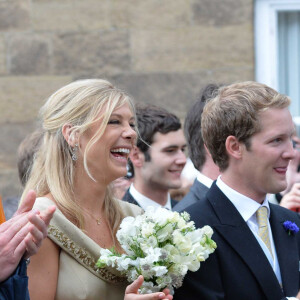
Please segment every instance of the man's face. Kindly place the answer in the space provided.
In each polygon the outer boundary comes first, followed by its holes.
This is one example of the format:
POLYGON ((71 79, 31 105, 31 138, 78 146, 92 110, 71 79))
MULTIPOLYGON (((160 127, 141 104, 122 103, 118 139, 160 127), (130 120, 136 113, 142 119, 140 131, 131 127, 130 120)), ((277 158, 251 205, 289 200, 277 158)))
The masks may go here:
POLYGON ((181 187, 181 181, 180 176, 183 168, 186 162, 186 157, 184 152, 186 147, 186 141, 182 129, 170 132, 166 134, 162 134, 158 132, 154 135, 152 144, 148 151, 150 157, 150 161, 144 161, 141 171, 145 184, 152 187, 155 189, 167 190, 173 188, 177 188, 181 187))
POLYGON ((244 146, 242 161, 242 177, 243 185, 247 187, 251 192, 254 199, 263 199, 267 193, 278 193, 286 188, 286 173, 289 162, 293 157, 294 153, 291 139, 294 132, 294 125, 290 113, 287 108, 282 109, 272 108, 260 114, 259 120, 261 125, 261 130, 250 138, 250 149, 247 150, 244 146))

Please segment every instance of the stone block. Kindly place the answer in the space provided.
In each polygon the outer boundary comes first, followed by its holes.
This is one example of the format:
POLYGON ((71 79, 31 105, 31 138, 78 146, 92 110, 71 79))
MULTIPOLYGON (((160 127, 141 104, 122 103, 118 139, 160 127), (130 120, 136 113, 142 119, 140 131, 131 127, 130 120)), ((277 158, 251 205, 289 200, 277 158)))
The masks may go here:
POLYGON ((111 6, 112 4, 112 23, 115 28, 144 28, 148 29, 155 28, 176 28, 189 25, 191 17, 190 1, 182 0, 166 0, 162 1, 158 0, 146 0, 142 1, 130 0, 125 1, 123 0, 113 0, 111 6))
POLYGON ((255 80, 254 68, 253 64, 252 66, 240 66, 236 67, 220 68, 221 69, 216 68, 210 71, 208 75, 208 80, 212 82, 215 82, 225 84, 229 84, 237 82, 247 81, 251 81, 255 80))
POLYGON ((174 113, 182 119, 184 118, 187 110, 190 105, 196 98, 198 91, 207 83, 208 73, 207 71, 196 73, 183 73, 171 74, 163 73, 141 74, 125 74, 111 78, 112 82, 117 86, 122 88, 130 93, 133 97, 136 103, 142 102, 157 105, 165 108, 174 113))
POLYGON ((21 142, 29 133, 33 132, 37 125, 35 121, 27 122, 14 123, 8 122, 1 124, 0 139, 1 141, 5 141, 5 143, 2 143, 0 149, 0 169, 2 170, 15 169, 17 166, 17 150, 21 142))
POLYGON ((7 71, 6 66, 6 50, 5 39, 3 35, 0 35, 0 73, 1 75, 6 74, 7 71))
POLYGON ((88 0, 82 1, 75 0, 75 1, 68 0, 66 1, 34 1, 32 4, 32 26, 34 30, 57 31, 83 31, 103 29, 110 27, 109 8, 109 2, 107 1, 88 0))
POLYGON ((20 196, 22 192, 22 188, 20 183, 18 179, 17 171, 17 167, 13 169, 5 170, 1 169, 0 172, 0 188, 2 199, 4 200, 9 197, 11 197, 20 196))
POLYGON ((50 52, 49 48, 50 42, 46 36, 35 35, 31 34, 15 34, 10 37, 8 43, 8 49, 10 72, 12 74, 16 74, 20 75, 31 74, 35 75, 40 74, 46 74, 50 73, 50 52))
POLYGON ((72 78, 68 76, 62 77, 25 77, 18 76, 14 77, 2 77, 0 81, 0 123, 1 125, 7 122, 25 122, 37 120, 38 111, 48 97, 59 88, 72 81, 72 78))
POLYGON ((133 70, 139 72, 163 72, 167 70, 169 72, 183 72, 188 71, 193 72, 205 69, 244 65, 253 65, 254 50, 253 41, 253 28, 249 25, 243 25, 239 26, 231 26, 219 28, 213 27, 195 27, 173 30, 132 30, 131 37, 131 42, 133 70))
POLYGON ((74 76, 85 76, 88 74, 97 74, 101 73, 110 74, 114 74, 122 72, 130 68, 130 54, 128 33, 125 31, 104 31, 88 33, 61 34, 56 37, 54 41, 54 72, 61 74, 74 74, 74 76))
POLYGON ((254 76, 254 72, 253 67, 235 67, 237 68, 218 69, 188 73, 174 73, 130 74, 123 74, 109 78, 115 85, 124 89, 132 95, 135 103, 141 102, 144 103, 149 103, 163 107, 178 115, 179 118, 183 120, 189 108, 197 98, 201 90, 209 83, 224 84, 230 84, 234 82, 253 80, 254 76))
POLYGON ((30 0, 19 0, 17 1, 8 1, 0 2, 0 31, 16 31, 25 30, 30 27, 30 0))
POLYGON ((252 23, 253 17, 253 0, 193 0, 191 2, 192 12, 192 16, 194 24, 206 26, 210 25, 217 26, 226 26, 239 24, 252 23))

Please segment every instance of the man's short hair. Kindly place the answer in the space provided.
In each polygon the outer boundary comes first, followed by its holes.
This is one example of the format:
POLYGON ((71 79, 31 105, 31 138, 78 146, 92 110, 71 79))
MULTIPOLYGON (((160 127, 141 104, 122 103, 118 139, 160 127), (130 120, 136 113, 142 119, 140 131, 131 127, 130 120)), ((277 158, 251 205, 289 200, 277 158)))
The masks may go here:
POLYGON ((197 100, 191 107, 186 116, 184 126, 185 138, 186 136, 189 156, 194 165, 197 170, 201 171, 202 168, 206 160, 206 153, 202 136, 201 127, 201 116, 206 102, 213 98, 216 93, 218 89, 221 85, 213 84, 209 84, 203 88, 197 100))
POLYGON ((261 112, 265 111, 270 108, 285 108, 289 106, 291 100, 287 96, 279 93, 266 85, 255 82, 248 81, 234 84, 220 88, 216 96, 204 108, 202 116, 202 133, 204 142, 211 154, 214 161, 219 167, 222 172, 228 167, 228 157, 225 145, 225 142, 228 136, 234 136, 241 142, 245 144, 248 151, 251 146, 250 138, 256 133, 260 131, 259 117, 261 112))
POLYGON ((42 139, 43 137, 43 133, 42 129, 38 129, 33 132, 24 138, 24 139, 21 143, 18 148, 18 157, 17 161, 19 178, 23 187, 27 184, 27 180, 30 175, 31 170, 35 155, 35 154, 39 147, 42 139))
POLYGON ((153 142, 154 135, 158 132, 162 134, 166 134, 172 131, 176 131, 181 128, 181 124, 179 118, 173 114, 167 111, 166 109, 152 105, 141 104, 137 104, 136 107, 137 124, 138 132, 137 146, 145 155, 145 159, 149 161, 150 157, 147 152, 150 146, 153 142))

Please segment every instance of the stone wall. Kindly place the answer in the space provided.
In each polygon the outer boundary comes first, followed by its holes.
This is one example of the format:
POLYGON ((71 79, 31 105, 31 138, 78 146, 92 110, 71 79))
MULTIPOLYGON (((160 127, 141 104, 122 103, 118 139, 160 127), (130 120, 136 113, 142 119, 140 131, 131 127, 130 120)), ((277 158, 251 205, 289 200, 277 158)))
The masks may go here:
POLYGON ((58 88, 76 79, 93 77, 106 78, 130 92, 137 102, 149 102, 163 106, 177 114, 183 119, 186 111, 204 85, 210 82, 227 83, 243 80, 254 80, 253 11, 253 0, 83 0, 0 0, 0 137, 2 142, 0 149, 0 194, 5 197, 21 194, 21 189, 18 179, 16 165, 16 150, 21 141, 37 124, 38 109, 46 98, 58 88))

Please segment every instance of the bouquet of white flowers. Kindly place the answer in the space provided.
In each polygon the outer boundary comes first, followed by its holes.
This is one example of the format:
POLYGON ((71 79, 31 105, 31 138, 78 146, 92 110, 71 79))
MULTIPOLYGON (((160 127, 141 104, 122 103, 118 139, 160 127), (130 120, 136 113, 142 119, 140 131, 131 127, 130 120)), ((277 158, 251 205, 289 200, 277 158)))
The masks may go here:
POLYGON ((101 249, 97 266, 102 267, 109 266, 114 267, 126 275, 129 282, 136 280, 140 274, 144 276, 144 282, 140 290, 142 294, 157 292, 167 287, 173 292, 173 287, 177 288, 181 286, 184 277, 188 270, 193 271, 197 271, 200 267, 200 262, 205 261, 208 257, 216 248, 216 243, 211 239, 213 231, 208 225, 200 229, 196 229, 193 221, 189 221, 190 217, 188 213, 184 212, 183 213, 173 212, 163 208, 154 209, 153 207, 149 207, 144 214, 135 217, 128 217, 124 218, 117 233, 117 238, 121 246, 124 250, 126 254, 118 254, 115 250, 101 249))

